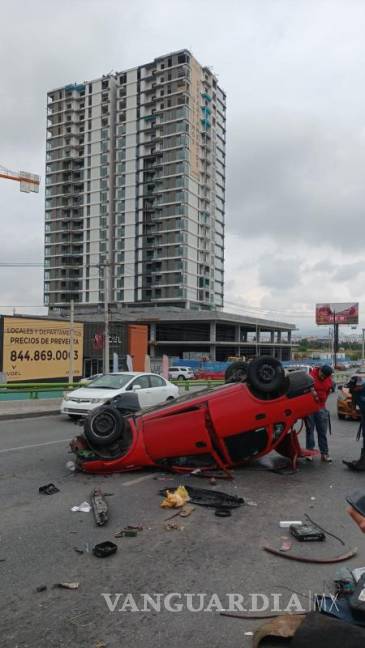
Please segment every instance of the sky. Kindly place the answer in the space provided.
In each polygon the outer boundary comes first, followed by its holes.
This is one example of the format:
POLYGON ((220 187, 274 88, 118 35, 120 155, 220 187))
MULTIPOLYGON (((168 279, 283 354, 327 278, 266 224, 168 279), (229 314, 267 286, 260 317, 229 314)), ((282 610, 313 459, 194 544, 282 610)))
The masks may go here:
MULTIPOLYGON (((365 327, 365 266, 364 262, 365 172, 365 3, 361 0, 205 0, 78 0, 35 0, 31 3, 20 0, 3 6, 0 28, 0 50, 3 63, 0 88, 0 165, 41 174, 44 181, 47 91, 70 82, 79 82, 146 63, 163 54, 188 47, 201 64, 210 66, 227 94, 227 133, 225 310, 295 323, 302 333, 314 332, 314 303, 360 301, 360 326, 365 327)), ((16 183, 0 180, 0 263, 43 262, 44 210, 44 186, 38 195, 20 193, 16 183)), ((41 268, 0 268, 0 312, 41 313, 43 281, 41 268)))

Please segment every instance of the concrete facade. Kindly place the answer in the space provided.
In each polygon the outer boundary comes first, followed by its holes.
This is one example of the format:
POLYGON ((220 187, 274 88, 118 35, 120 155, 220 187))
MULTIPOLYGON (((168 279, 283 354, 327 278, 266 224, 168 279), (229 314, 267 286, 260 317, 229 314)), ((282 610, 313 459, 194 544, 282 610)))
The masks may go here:
MULTIPOLYGON (((158 358, 165 354, 183 359, 205 358, 212 361, 226 361, 229 356, 244 356, 248 359, 260 355, 271 355, 281 360, 290 360, 292 349, 292 332, 296 326, 292 324, 248 317, 217 311, 200 311, 177 309, 150 308, 141 310, 135 309, 111 309, 110 316, 112 322, 124 322, 149 325, 149 351, 151 358, 158 358)), ((79 307, 77 311, 77 321, 100 321, 100 311, 79 307)))

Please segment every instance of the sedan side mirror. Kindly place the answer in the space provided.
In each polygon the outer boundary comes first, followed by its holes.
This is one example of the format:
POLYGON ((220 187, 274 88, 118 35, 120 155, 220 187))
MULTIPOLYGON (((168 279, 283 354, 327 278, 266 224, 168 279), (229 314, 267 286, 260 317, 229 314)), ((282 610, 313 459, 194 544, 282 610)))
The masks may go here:
POLYGON ((139 385, 134 385, 132 389, 134 390, 132 391, 137 391, 141 389, 141 386, 139 385))

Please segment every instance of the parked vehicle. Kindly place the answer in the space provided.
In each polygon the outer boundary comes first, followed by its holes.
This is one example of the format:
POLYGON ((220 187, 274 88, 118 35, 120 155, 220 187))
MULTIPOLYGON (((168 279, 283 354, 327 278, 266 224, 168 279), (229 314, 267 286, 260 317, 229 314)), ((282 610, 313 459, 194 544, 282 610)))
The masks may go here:
POLYGON ((278 360, 264 356, 249 363, 235 362, 226 369, 226 384, 184 396, 140 413, 135 393, 121 394, 89 415, 84 423, 84 434, 75 438, 71 444, 78 468, 86 472, 104 474, 138 469, 151 466, 178 471, 189 471, 198 467, 217 467, 225 471, 230 467, 237 466, 275 450, 284 456, 289 457, 295 466, 298 457, 314 453, 301 449, 294 426, 297 420, 305 417, 319 409, 318 398, 313 388, 313 379, 303 372, 294 372, 287 376, 278 360))
POLYGON ((120 372, 102 375, 94 380, 86 386, 64 394, 64 396, 61 406, 61 413, 69 415, 72 418, 79 418, 86 415, 92 410, 96 408, 120 394, 132 392, 133 393, 138 393, 138 398, 139 408, 149 407, 166 401, 175 399, 179 394, 178 387, 156 374, 139 372, 120 372))
POLYGON ((169 378, 172 380, 190 380, 195 378, 195 375, 193 371, 190 367, 182 366, 173 366, 169 368, 169 378))
POLYGON ((216 371, 205 369, 198 369, 195 371, 195 375, 196 379, 203 380, 224 380, 225 375, 225 371, 216 371))

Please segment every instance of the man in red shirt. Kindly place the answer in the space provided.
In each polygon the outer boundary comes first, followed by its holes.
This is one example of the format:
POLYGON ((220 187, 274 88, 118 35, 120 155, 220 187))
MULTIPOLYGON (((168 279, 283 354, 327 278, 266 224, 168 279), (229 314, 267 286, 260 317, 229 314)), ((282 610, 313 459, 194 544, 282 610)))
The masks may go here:
MULTIPOLYGON (((311 370, 310 374, 314 382, 314 388, 318 395, 319 401, 322 409, 306 418, 306 449, 314 450, 315 445, 314 430, 317 429, 319 451, 321 452, 321 461, 329 463, 332 461, 328 453, 327 431, 329 415, 325 405, 330 392, 333 387, 333 382, 331 376, 333 372, 332 368, 328 365, 324 365, 320 367, 316 367, 311 370)), ((312 456, 307 458, 312 461, 312 456)))

